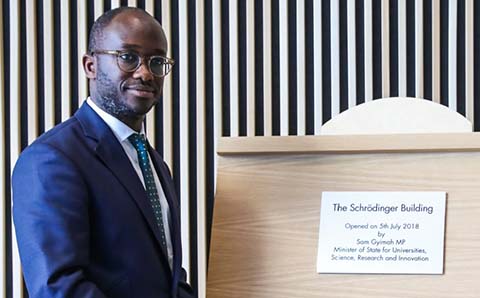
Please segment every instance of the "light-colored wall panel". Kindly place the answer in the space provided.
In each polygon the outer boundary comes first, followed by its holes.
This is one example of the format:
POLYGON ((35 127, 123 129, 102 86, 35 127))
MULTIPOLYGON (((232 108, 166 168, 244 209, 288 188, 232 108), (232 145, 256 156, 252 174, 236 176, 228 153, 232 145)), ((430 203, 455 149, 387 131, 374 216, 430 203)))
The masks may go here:
POLYGON ((179 2, 179 12, 178 16, 179 22, 179 60, 181 60, 179 73, 180 91, 179 101, 180 151, 180 187, 181 215, 182 221, 181 232, 183 261, 182 265, 185 270, 190 271, 190 250, 189 246, 190 242, 189 235, 190 218, 189 213, 189 195, 190 191, 189 186, 188 147, 189 142, 188 137, 189 130, 188 107, 189 100, 188 87, 188 76, 189 70, 188 66, 190 62, 188 58, 188 25, 187 0, 183 0, 179 2))
POLYGON ((279 27, 279 44, 280 48, 278 49, 280 57, 280 103, 280 135, 288 135, 289 121, 288 116, 289 94, 289 90, 288 79, 289 75, 288 58, 288 5, 287 1, 279 1, 278 8, 279 6, 279 18, 280 22, 279 27))
POLYGON ((457 110, 457 20, 458 4, 457 0, 449 0, 448 3, 448 83, 449 81, 448 90, 448 106, 453 110, 457 110))
POLYGON ((330 47, 331 55, 331 116, 333 117, 340 113, 340 37, 339 26, 334 24, 339 24, 339 1, 332 1, 330 5, 331 37, 331 49, 330 47))
MULTIPOLYGON (((4 26, 3 17, 0 20, 0 103, 0 136, 2 136, 0 140, 0 169, 5 169, 6 165, 4 157, 6 153, 6 148, 4 138, 6 132, 5 119, 6 112, 4 108, 5 96, 4 57, 4 39, 3 32, 4 26)), ((6 237, 0 237, 0 297, 6 297, 6 260, 7 262, 6 251, 7 246, 6 241, 6 237)), ((0 230, 3 236, 5 234, 6 228, 5 224, 6 204, 6 185, 5 180, 2 176, 0 179, 0 230)), ((0 15, 3 16, 3 7, 1 0, 0 3, 0 15)))
MULTIPOLYGON (((348 107, 351 108, 356 106, 357 93, 356 78, 356 39, 355 32, 356 28, 355 5, 355 1, 347 1, 347 31, 348 63, 348 107)), ((358 29, 363 31, 363 28, 358 29)))
MULTIPOLYGON (((62 17, 61 20, 61 56, 61 72, 62 76, 61 87, 61 98, 55 98, 55 101, 61 101, 61 120, 64 121, 70 117, 70 113, 71 107, 70 100, 72 95, 70 81, 71 83, 71 72, 70 49, 71 36, 70 33, 70 27, 71 23, 70 18, 66 17, 62 17)), ((60 8, 62 16, 69 16, 70 6, 70 1, 61 1, 60 8)), ((82 70, 83 72, 83 65, 82 70)))
POLYGON ((315 134, 319 134, 321 129, 323 116, 322 97, 322 53, 323 49, 322 44, 322 23, 321 18, 322 12, 321 1, 314 1, 313 5, 314 31, 314 80, 315 84, 314 89, 314 104, 315 108, 314 129, 315 134))
POLYGON ((43 0, 44 21, 43 25, 44 43, 44 97, 45 102, 44 115, 45 121, 44 123, 46 131, 54 126, 54 92, 55 84, 62 84, 59 82, 55 82, 54 75, 54 55, 58 55, 60 50, 54 48, 54 27, 53 22, 54 18, 53 13, 53 0, 43 0))
MULTIPOLYGON (((265 136, 272 136, 272 68, 272 60, 271 52, 272 54, 271 43, 272 42, 271 35, 271 0, 265 0, 263 3, 263 45, 264 49, 263 56, 263 64, 264 72, 263 76, 264 84, 264 133, 265 136)), ((217 107, 221 107, 218 104, 217 107)))
MULTIPOLYGON (((163 154, 164 159, 171 169, 173 165, 173 155, 172 146, 173 142, 172 127, 172 74, 170 74, 164 79, 163 100, 163 126, 164 144, 163 148, 164 156, 163 154)), ((162 26, 165 32, 167 39, 169 42, 169 47, 168 56, 172 57, 172 52, 171 47, 172 41, 172 35, 171 33, 173 24, 171 22, 171 10, 169 1, 162 1, 161 6, 162 14, 162 26)), ((179 57, 173 57, 176 61, 179 57)), ((178 61, 174 67, 178 67, 178 61)), ((158 2, 154 5, 160 5, 158 2)))
MULTIPOLYGON (((239 136, 239 108, 239 96, 238 57, 238 19, 237 6, 238 8, 237 0, 232 0, 228 1, 229 9, 229 47, 229 58, 230 70, 229 69, 230 76, 230 136, 239 136)), ((225 26, 228 24, 223 24, 221 25, 225 26)))
POLYGON ((247 99, 247 110, 246 114, 247 128, 247 136, 255 136, 255 54, 255 38, 254 9, 254 0, 246 0, 246 14, 247 18, 246 23, 247 36, 251 38, 246 39, 247 48, 246 59, 247 64, 246 68, 247 78, 246 76, 247 84, 247 88, 246 93, 247 99))
POLYGON ((205 28, 204 3, 200 1, 195 5, 196 17, 196 46, 197 50, 196 55, 196 77, 197 83, 196 114, 197 122, 196 133, 197 137, 196 141, 197 147, 197 170, 196 174, 197 184, 197 240, 198 286, 199 298, 205 298, 206 286, 206 256, 207 258, 206 245, 207 241, 206 236, 206 182, 205 175, 206 171, 205 150, 206 131, 205 106, 205 81, 201 79, 205 76, 205 59, 204 61, 206 47, 205 46, 205 28))
POLYGON ((382 29, 381 27, 382 35, 382 97, 384 98, 390 96, 390 43, 389 45, 390 40, 390 36, 389 32, 390 28, 389 11, 389 0, 382 0, 381 5, 381 23, 382 29))
POLYGON ((400 97, 405 97, 407 94, 407 30, 406 1, 398 1, 398 89, 400 97))
POLYGON ((373 62, 372 32, 373 28, 372 21, 372 0, 365 0, 364 5, 364 23, 365 29, 364 34, 365 38, 364 43, 365 54, 364 58, 365 72, 365 103, 373 99, 373 62))
POLYGON ((80 107, 83 102, 87 97, 88 92, 88 88, 87 79, 84 72, 83 67, 82 61, 81 57, 87 52, 87 35, 88 37, 87 28, 87 12, 86 1, 77 1, 77 28, 78 60, 77 64, 78 66, 78 106, 80 107))
MULTIPOLYGON (((10 9, 9 13, 10 21, 10 80, 10 159, 11 162, 10 167, 13 171, 13 169, 21 150, 21 140, 20 136, 21 132, 20 119, 21 119, 20 92, 21 71, 20 58, 20 8, 19 1, 15 3, 10 3, 10 9)), ((16 238, 15 230, 12 219, 12 240, 11 244, 12 258, 11 262, 12 266, 12 286, 13 298, 23 298, 23 284, 22 273, 16 238)))
POLYGON ((37 48, 37 38, 36 34, 37 22, 36 12, 37 0, 32 0, 27 2, 26 3, 26 43, 27 59, 26 63, 27 69, 26 68, 27 88, 27 102, 28 108, 27 112, 28 124, 28 144, 34 141, 38 135, 38 87, 37 80, 38 64, 36 52, 37 48))
POLYGON ((297 42, 296 47, 297 81, 297 135, 305 135, 306 128, 306 124, 305 122, 306 118, 305 113, 306 99, 305 78, 305 36, 305 1, 296 1, 296 22, 297 42))
POLYGON ((424 39, 423 34, 424 30, 423 11, 423 1, 415 1, 415 97, 420 98, 424 98, 424 39))
POLYGON ((432 96, 434 102, 440 103, 441 94, 441 90, 440 85, 441 84, 440 77, 441 70, 440 55, 440 0, 432 0, 432 90, 432 96))

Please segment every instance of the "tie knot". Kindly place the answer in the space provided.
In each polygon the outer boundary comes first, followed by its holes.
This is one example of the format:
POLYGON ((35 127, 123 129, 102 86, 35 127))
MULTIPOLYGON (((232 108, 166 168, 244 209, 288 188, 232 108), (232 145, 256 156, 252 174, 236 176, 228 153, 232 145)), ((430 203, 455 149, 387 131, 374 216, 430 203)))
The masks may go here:
POLYGON ((130 141, 137 151, 142 151, 140 152, 147 151, 146 141, 144 136, 145 135, 141 134, 134 133, 128 137, 129 141, 130 141))

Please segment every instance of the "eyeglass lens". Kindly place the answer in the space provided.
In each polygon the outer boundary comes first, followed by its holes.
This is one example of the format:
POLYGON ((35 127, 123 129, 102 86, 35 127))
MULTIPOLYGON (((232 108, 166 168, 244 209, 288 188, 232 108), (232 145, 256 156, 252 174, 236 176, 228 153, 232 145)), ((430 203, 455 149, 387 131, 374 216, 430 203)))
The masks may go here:
MULTIPOLYGON (((123 53, 118 56, 118 64, 121 69, 127 72, 131 72, 136 70, 139 66, 141 62, 141 59, 139 55, 132 53, 123 53)), ((158 76, 162 76, 168 73, 170 69, 170 64, 162 57, 156 56, 152 56, 149 60, 148 66, 150 70, 154 75, 158 76)))

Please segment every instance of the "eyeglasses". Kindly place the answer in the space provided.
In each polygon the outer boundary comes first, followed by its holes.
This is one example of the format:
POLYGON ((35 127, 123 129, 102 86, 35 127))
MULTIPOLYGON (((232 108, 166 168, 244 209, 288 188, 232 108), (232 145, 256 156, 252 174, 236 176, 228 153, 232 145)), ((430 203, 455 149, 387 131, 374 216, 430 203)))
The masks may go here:
POLYGON ((136 71, 140 66, 144 60, 146 60, 148 68, 151 74, 157 77, 161 78, 167 75, 171 70, 175 62, 174 60, 169 58, 157 55, 144 57, 139 55, 134 52, 127 51, 109 50, 97 50, 91 52, 91 55, 98 54, 105 54, 112 55, 116 56, 117 64, 120 69, 125 72, 131 73, 136 71))

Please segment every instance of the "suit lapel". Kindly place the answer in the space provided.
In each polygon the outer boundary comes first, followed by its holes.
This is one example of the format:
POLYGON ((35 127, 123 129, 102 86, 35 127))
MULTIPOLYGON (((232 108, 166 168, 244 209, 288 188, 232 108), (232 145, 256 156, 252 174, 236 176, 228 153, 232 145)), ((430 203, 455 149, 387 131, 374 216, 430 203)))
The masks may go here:
POLYGON ((125 188, 141 211, 148 224, 159 244, 161 243, 161 235, 155 220, 151 205, 149 201, 144 188, 128 157, 115 136, 106 123, 85 103, 74 115, 82 125, 85 135, 97 141, 93 149, 106 166, 125 188))

